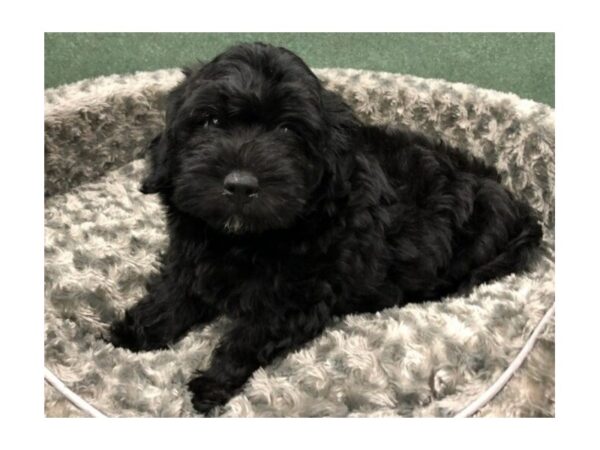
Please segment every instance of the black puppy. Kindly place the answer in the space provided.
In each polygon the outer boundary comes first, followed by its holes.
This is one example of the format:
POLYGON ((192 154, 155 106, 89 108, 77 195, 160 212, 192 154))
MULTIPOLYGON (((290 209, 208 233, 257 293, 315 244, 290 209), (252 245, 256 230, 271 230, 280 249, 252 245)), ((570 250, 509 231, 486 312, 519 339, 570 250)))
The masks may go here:
POLYGON ((339 96, 326 90, 302 60, 290 51, 261 44, 235 46, 203 66, 185 71, 186 79, 169 94, 164 132, 151 143, 151 167, 141 192, 158 193, 166 209, 170 241, 159 272, 149 281, 147 295, 111 326, 111 340, 115 345, 138 351, 162 348, 182 337, 189 329, 224 314, 232 318, 232 327, 215 350, 211 365, 189 382, 195 408, 202 413, 227 402, 259 366, 268 364, 277 356, 292 351, 318 335, 335 315, 378 311, 387 307, 436 298, 523 269, 543 234, 530 207, 520 202, 499 184, 498 172, 468 154, 418 134, 362 125, 339 96))

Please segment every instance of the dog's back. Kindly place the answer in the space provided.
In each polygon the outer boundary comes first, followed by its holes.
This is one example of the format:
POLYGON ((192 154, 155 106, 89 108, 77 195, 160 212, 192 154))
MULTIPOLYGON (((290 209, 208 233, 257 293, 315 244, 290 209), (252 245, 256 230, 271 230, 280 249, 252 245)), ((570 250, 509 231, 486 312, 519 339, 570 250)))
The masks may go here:
POLYGON ((402 130, 386 130, 375 127, 363 127, 363 141, 368 144, 370 156, 378 161, 395 193, 395 200, 389 206, 393 219, 387 234, 387 239, 393 250, 394 260, 390 269, 390 280, 403 289, 407 297, 415 299, 436 298, 459 289, 470 287, 526 268, 542 236, 542 230, 531 207, 515 198, 513 194, 501 185, 498 172, 474 156, 439 141, 434 141, 420 134, 402 130))

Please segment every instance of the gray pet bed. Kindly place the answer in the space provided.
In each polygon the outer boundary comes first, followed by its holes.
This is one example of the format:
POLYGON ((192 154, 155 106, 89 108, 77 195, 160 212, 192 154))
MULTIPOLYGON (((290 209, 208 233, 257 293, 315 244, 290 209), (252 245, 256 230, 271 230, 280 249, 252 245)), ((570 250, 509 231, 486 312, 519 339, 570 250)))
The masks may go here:
MULTIPOLYGON (((375 314, 351 315, 333 322, 322 335, 299 350, 255 372, 242 391, 218 413, 225 417, 278 416, 453 416, 483 393, 511 363, 554 301, 554 111, 549 107, 509 95, 460 84, 401 75, 352 70, 326 69, 315 71, 327 87, 341 93, 362 120, 376 124, 403 125, 432 134, 471 151, 499 169, 505 185, 539 211, 545 234, 542 252, 529 273, 510 276, 477 288, 466 296, 451 296, 441 301, 388 309, 375 314)), ((69 388, 110 417, 155 416, 184 417, 195 416, 185 384, 195 370, 206 366, 225 324, 224 317, 205 328, 195 330, 167 350, 136 354, 113 346, 98 339, 109 323, 142 295, 145 278, 156 268, 156 254, 165 247, 164 221, 157 196, 143 196, 136 190, 144 170, 143 152, 147 143, 162 128, 164 95, 182 76, 174 70, 90 79, 45 92, 46 179, 45 230, 45 365, 69 388)), ((554 416, 554 324, 551 320, 542 330, 525 361, 498 395, 475 413, 480 416, 554 416)), ((47 416, 86 416, 50 384, 46 384, 45 409, 47 416)))

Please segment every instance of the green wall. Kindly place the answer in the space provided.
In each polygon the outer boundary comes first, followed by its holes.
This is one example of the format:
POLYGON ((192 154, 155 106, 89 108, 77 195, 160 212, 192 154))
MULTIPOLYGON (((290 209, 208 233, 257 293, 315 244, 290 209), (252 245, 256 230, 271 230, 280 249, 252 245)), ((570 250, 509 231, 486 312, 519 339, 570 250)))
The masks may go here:
POLYGON ((471 83, 482 87, 509 92, 554 106, 554 33, 549 33, 46 33, 45 38, 45 87, 51 87, 85 78, 114 73, 124 73, 182 66, 198 60, 210 59, 230 45, 246 41, 261 41, 284 46, 297 53, 312 67, 346 67, 403 73, 432 78, 441 78, 451 81, 471 83))

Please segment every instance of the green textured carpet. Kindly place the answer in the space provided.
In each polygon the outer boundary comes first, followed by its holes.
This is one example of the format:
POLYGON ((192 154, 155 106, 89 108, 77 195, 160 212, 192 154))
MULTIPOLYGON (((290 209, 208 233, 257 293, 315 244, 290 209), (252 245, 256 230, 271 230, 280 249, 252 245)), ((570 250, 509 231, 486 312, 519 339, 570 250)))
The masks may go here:
POLYGON ((548 33, 46 33, 45 38, 45 88, 53 87, 81 79, 114 73, 124 73, 182 66, 194 61, 211 58, 231 44, 247 41, 261 41, 284 46, 298 53, 311 67, 341 67, 393 72, 474 84, 481 87, 508 92, 554 106, 554 33, 548 33))

